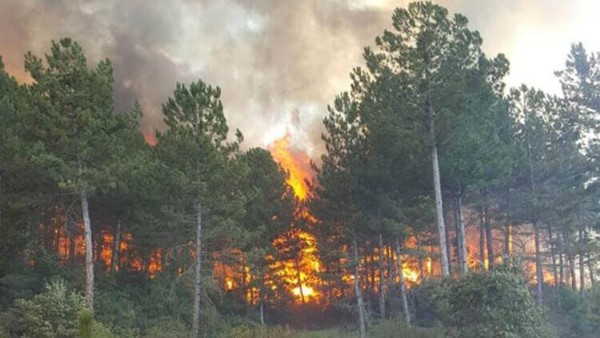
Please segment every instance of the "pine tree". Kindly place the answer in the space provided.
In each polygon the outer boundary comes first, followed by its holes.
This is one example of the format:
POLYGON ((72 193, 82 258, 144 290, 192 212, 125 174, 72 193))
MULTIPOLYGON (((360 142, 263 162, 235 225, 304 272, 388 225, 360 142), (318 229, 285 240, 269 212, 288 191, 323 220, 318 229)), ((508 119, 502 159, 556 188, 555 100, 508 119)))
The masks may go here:
POLYGON ((47 66, 37 57, 30 53, 25 56, 25 67, 35 82, 29 87, 35 109, 35 118, 40 128, 39 134, 45 148, 44 152, 37 157, 57 183, 59 187, 79 197, 85 234, 86 302, 89 308, 93 308, 94 288, 94 272, 92 230, 89 209, 89 199, 99 191, 108 191, 116 186, 112 172, 119 167, 124 146, 123 138, 131 132, 130 114, 116 114, 113 107, 112 74, 112 66, 108 60, 99 62, 93 69, 88 68, 86 59, 80 46, 70 39, 66 38, 52 44, 50 53, 45 56, 47 66))
MULTIPOLYGON (((159 158, 170 168, 180 194, 175 197, 179 204, 178 208, 185 214, 194 209, 195 217, 195 240, 194 297, 192 319, 192 337, 198 337, 200 333, 202 278, 203 239, 204 227, 207 222, 213 224, 212 229, 219 229, 217 225, 231 226, 232 220, 239 219, 244 210, 242 205, 243 201, 241 194, 235 187, 240 176, 235 171, 240 168, 235 164, 233 156, 239 146, 237 142, 227 143, 228 128, 220 99, 220 88, 210 86, 199 80, 188 87, 178 83, 173 95, 163 106, 163 112, 168 129, 164 134, 159 134, 157 149, 159 158)), ((241 141, 241 133, 237 131, 238 141, 241 141)))

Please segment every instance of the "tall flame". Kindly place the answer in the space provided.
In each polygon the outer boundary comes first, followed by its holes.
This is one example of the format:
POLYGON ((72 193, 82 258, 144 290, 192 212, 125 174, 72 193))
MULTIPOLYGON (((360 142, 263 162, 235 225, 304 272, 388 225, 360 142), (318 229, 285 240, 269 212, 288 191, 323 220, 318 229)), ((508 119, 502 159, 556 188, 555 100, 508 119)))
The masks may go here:
POLYGON ((275 140, 269 149, 275 161, 277 161, 282 167, 288 171, 289 175, 287 182, 292 188, 297 198, 301 201, 306 199, 308 192, 308 187, 305 180, 313 176, 310 167, 310 159, 304 152, 292 149, 290 146, 291 135, 288 131, 282 138, 275 140))
MULTIPOLYGON (((316 238, 311 234, 296 228, 292 228, 283 236, 274 241, 275 246, 281 250, 281 246, 289 245, 295 241, 285 241, 285 236, 295 239, 300 247, 299 255, 295 262, 277 262, 271 267, 277 269, 278 265, 283 265, 284 269, 279 270, 288 285, 292 285, 291 293, 299 300, 303 301, 319 299, 316 287, 318 283, 316 276, 320 270, 321 264, 317 256, 316 238)), ((299 201, 305 201, 310 191, 306 182, 313 174, 310 167, 310 160, 305 152, 293 149, 290 145, 292 135, 288 132, 282 137, 274 141, 269 149, 274 159, 288 172, 287 183, 293 190, 295 195, 299 201)), ((301 205, 296 217, 305 219, 312 224, 317 220, 301 205)))

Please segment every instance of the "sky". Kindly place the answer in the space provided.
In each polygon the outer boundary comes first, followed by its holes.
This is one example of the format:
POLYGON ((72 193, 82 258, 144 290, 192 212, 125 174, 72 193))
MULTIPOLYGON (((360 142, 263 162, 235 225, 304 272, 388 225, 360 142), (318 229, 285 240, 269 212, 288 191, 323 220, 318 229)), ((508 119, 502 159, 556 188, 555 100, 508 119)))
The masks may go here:
MULTIPOLYGON (((189 83, 198 79, 221 87, 226 116, 232 129, 238 128, 244 133, 246 146, 267 146, 288 132, 292 135, 293 146, 315 157, 323 150, 319 135, 323 132, 321 121, 336 94, 349 89, 349 74, 353 67, 361 66, 363 47, 373 46, 374 38, 390 27, 393 8, 406 6, 409 1, 363 0, 166 0, 159 1, 137 0, 0 0, 0 51, 8 72, 21 81, 28 79, 23 67, 23 56, 28 50, 40 56, 49 50, 50 41, 70 36, 82 45, 90 63, 106 58, 112 61, 115 73, 115 96, 117 109, 129 109, 137 99, 145 112, 140 128, 146 134, 162 128, 161 105, 174 89, 177 82, 189 83)), ((509 87, 525 83, 556 94, 561 90, 553 72, 562 69, 571 43, 582 42, 589 51, 600 51, 600 1, 594 0, 435 0, 453 13, 463 13, 470 21, 470 27, 480 31, 484 41, 483 48, 489 57, 503 52, 511 62, 511 70, 507 80, 509 87)))

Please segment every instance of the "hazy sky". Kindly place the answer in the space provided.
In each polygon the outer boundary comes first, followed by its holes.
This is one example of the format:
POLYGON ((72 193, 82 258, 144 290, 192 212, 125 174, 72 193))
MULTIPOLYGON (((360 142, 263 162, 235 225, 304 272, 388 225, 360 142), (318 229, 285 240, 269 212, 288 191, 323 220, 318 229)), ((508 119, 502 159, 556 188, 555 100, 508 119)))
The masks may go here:
MULTIPOLYGON (((158 1, 136 0, 0 0, 0 52, 10 73, 23 81, 23 55, 28 49, 39 55, 49 50, 50 40, 68 36, 80 41, 91 62, 108 56, 114 64, 116 97, 118 108, 129 108, 136 98, 144 108, 143 131, 148 132, 161 127, 160 105, 173 90, 177 81, 186 83, 199 78, 222 87, 226 114, 231 127, 242 129, 248 145, 265 146, 289 130, 297 147, 307 150, 313 156, 318 152, 322 118, 335 95, 349 86, 349 73, 354 66, 361 65, 362 48, 373 43, 374 37, 390 26, 393 7, 406 6, 407 1, 363 0, 166 0, 158 1)), ((484 40, 484 49, 489 56, 504 52, 512 63, 508 85, 526 83, 558 94, 559 86, 552 73, 562 67, 571 42, 582 41, 588 50, 600 51, 600 0, 446 0, 437 2, 468 17, 472 28, 479 30, 484 40)))

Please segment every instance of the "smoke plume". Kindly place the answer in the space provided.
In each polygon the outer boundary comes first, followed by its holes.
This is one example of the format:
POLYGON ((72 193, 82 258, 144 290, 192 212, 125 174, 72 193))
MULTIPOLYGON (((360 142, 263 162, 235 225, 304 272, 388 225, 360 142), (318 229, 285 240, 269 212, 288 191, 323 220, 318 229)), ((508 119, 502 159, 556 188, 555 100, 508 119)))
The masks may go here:
MULTIPOLYGON (((200 78, 209 83, 221 86, 227 118, 232 128, 241 128, 249 146, 265 146, 290 131, 296 146, 314 157, 320 152, 321 120, 336 94, 348 88, 351 68, 362 64, 362 49, 373 43, 374 37, 390 26, 393 8, 406 5, 409 1, 361 0, 315 0, 293 1, 263 0, 167 0, 152 2, 137 0, 122 1, 116 0, 93 1, 77 0, 3 0, 0 5, 0 51, 9 72, 22 81, 28 80, 23 68, 23 54, 29 50, 40 56, 47 51, 51 41, 69 36, 81 43, 90 61, 96 61, 108 57, 113 63, 115 71, 115 98, 118 109, 129 109, 137 99, 143 107, 142 131, 147 134, 164 127, 159 108, 175 87, 176 82, 188 83, 200 78)), ((599 29, 592 14, 599 12, 599 6, 592 1, 565 2, 557 0, 547 1, 487 1, 449 0, 440 2, 454 12, 460 12, 468 16, 474 28, 481 30, 489 55, 505 51, 513 64, 513 74, 509 83, 516 84, 525 81, 543 88, 552 78, 552 72, 561 67, 571 42, 582 40, 592 48, 600 49, 600 41, 592 35, 599 29), (538 62, 531 62, 532 57, 538 57, 538 62)), ((549 85, 549 90, 556 90, 558 85, 549 85)))

